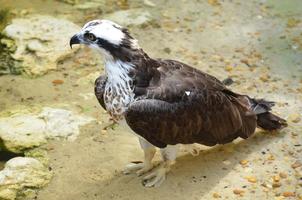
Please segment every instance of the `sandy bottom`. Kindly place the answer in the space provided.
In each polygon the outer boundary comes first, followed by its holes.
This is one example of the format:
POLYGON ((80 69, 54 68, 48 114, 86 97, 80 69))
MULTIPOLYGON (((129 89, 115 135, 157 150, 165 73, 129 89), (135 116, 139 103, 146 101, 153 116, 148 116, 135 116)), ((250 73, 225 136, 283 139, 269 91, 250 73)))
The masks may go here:
MULTIPOLYGON (((289 122, 289 127, 277 133, 266 133, 259 131, 252 137, 243 141, 239 140, 231 144, 209 148, 204 147, 200 155, 195 157, 182 151, 166 180, 160 188, 144 188, 141 183, 142 178, 135 175, 123 175, 122 171, 125 165, 132 161, 139 161, 143 159, 143 154, 135 136, 122 127, 106 131, 102 130, 108 123, 109 117, 99 105, 93 94, 93 82, 96 75, 103 72, 100 61, 93 61, 97 54, 83 49, 76 55, 60 64, 59 70, 35 79, 9 75, 0 77, 0 96, 6 98, 0 98, 0 110, 10 109, 16 106, 31 106, 38 105, 59 107, 67 105, 77 111, 97 119, 96 121, 82 128, 80 136, 74 142, 60 141, 51 141, 43 147, 49 151, 50 163, 54 176, 50 184, 39 192, 36 200, 105 200, 109 199, 138 200, 173 199, 177 200, 230 199, 301 199, 302 191, 302 167, 298 165, 302 160, 302 121, 289 122), (63 84, 55 85, 51 82, 58 79, 63 80, 63 84)), ((155 20, 160 27, 152 25, 145 27, 131 27, 132 34, 138 38, 142 47, 153 57, 170 58, 180 60, 218 77, 220 79, 231 77, 235 82, 229 87, 235 91, 257 97, 263 97, 277 102, 275 112, 286 118, 294 114, 302 114, 302 74, 301 69, 302 59, 301 24, 291 19, 301 19, 301 0, 291 1, 287 4, 282 1, 222 1, 221 6, 210 0, 208 1, 160 1, 156 3, 157 7, 145 7, 155 16, 161 16, 155 20)), ((71 21, 74 10, 69 7, 72 11, 66 15, 71 21)), ((35 12, 43 12, 43 9, 35 8, 35 12)), ((82 25, 84 19, 77 24, 82 25)))

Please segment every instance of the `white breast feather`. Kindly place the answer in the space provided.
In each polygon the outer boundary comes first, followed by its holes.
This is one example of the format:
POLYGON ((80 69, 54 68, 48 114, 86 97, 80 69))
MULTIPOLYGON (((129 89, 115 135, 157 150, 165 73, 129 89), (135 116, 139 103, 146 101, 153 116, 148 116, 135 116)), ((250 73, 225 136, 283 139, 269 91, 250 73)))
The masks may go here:
POLYGON ((115 116, 119 116, 123 114, 126 110, 128 106, 134 99, 133 87, 131 89, 131 83, 132 79, 128 76, 129 71, 134 67, 130 63, 126 63, 118 60, 117 61, 113 60, 106 60, 105 68, 108 79, 105 89, 104 97, 106 106, 106 108, 111 115, 115 116))

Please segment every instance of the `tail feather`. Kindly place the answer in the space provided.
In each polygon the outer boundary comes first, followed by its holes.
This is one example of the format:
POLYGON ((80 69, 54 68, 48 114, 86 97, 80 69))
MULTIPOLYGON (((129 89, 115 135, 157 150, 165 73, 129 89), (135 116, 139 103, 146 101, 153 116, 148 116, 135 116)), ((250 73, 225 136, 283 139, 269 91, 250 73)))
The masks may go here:
POLYGON ((257 117, 257 126, 265 130, 269 130, 269 131, 281 129, 287 126, 286 120, 281 118, 274 114, 270 112, 272 107, 276 104, 275 103, 270 101, 267 101, 263 99, 253 99, 249 98, 252 110, 256 113, 257 117))
POLYGON ((287 126, 286 120, 283 119, 269 112, 265 112, 267 113, 262 113, 257 115, 257 126, 258 126, 265 130, 269 130, 269 131, 281 129, 287 126))

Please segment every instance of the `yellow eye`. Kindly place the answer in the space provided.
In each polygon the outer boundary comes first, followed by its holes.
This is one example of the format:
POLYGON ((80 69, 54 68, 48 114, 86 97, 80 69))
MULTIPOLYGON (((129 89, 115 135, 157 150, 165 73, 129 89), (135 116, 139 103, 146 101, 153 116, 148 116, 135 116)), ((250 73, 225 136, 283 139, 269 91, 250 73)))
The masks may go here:
POLYGON ((85 33, 84 36, 85 38, 91 41, 95 41, 97 39, 94 34, 90 33, 85 33))

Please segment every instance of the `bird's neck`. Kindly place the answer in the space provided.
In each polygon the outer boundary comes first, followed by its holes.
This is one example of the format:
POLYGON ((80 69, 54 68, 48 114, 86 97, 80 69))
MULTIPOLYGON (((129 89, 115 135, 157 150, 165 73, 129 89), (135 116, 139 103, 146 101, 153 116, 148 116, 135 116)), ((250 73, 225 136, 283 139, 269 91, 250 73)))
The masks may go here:
POLYGON ((108 78, 108 82, 109 84, 114 86, 115 85, 126 83, 128 83, 132 81, 132 79, 129 75, 129 72, 134 69, 134 66, 130 63, 124 62, 119 60, 107 59, 105 61, 105 71, 108 78))

